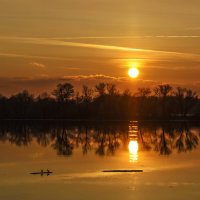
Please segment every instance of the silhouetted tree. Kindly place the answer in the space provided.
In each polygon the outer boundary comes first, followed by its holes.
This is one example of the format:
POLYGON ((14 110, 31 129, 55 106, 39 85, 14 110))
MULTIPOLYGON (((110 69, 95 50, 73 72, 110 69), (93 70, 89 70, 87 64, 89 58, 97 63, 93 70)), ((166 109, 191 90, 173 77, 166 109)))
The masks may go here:
POLYGON ((92 89, 85 85, 83 85, 82 92, 83 101, 87 103, 90 103, 92 101, 93 91, 92 89))
POLYGON ((161 109, 161 113, 158 115, 162 118, 165 118, 170 116, 172 112, 172 104, 171 100, 173 99, 169 98, 169 97, 173 89, 169 84, 166 84, 162 85, 158 85, 158 86, 154 88, 154 92, 157 97, 160 98, 158 102, 158 106, 157 104, 158 107, 160 103, 161 109))
POLYGON ((148 118, 151 114, 151 109, 150 111, 151 107, 150 106, 151 102, 149 98, 149 97, 151 93, 151 89, 149 88, 138 88, 138 90, 136 94, 135 94, 137 98, 137 110, 139 118, 143 118, 146 117, 148 118))
POLYGON ((46 93, 44 93, 35 98, 32 94, 25 90, 9 97, 0 96, 0 118, 3 119, 76 119, 93 119, 114 120, 116 119, 121 120, 144 119, 175 119, 181 117, 196 118, 196 119, 200 118, 200 101, 197 94, 190 89, 182 88, 177 88, 174 92, 172 86, 166 84, 157 86, 154 90, 154 95, 150 88, 139 88, 136 94, 132 95, 129 90, 119 92, 115 84, 109 83, 100 83, 96 85, 94 89, 91 88, 84 84, 81 92, 75 92, 74 86, 69 83, 63 83, 57 85, 56 89, 52 92, 53 96, 46 93), (98 95, 93 95, 95 91, 98 95))
POLYGON ((198 95, 196 93, 189 89, 187 89, 186 92, 184 104, 184 116, 186 116, 192 107, 197 103, 198 99, 198 95))
POLYGON ((176 110, 178 110, 178 114, 184 114, 184 101, 186 89, 187 88, 177 87, 175 93, 177 105, 176 110))
POLYGON ((8 106, 10 117, 8 118, 23 118, 21 119, 31 118, 33 110, 34 98, 35 97, 26 90, 23 91, 15 95, 12 95, 9 100, 9 108, 8 106))
POLYGON ((9 118, 8 111, 7 112, 7 107, 8 99, 5 97, 1 95, 0 96, 0 119, 3 118, 9 118))
POLYGON ((63 102, 67 102, 69 99, 73 97, 74 93, 74 86, 69 83, 66 83, 62 84, 58 84, 56 89, 51 93, 56 97, 57 101, 63 102))
POLYGON ((118 92, 116 86, 116 85, 109 83, 105 85, 107 86, 106 87, 108 94, 108 95, 112 96, 117 94, 118 92))
POLYGON ((196 93, 189 89, 178 87, 176 91, 175 92, 176 100, 177 104, 176 109, 178 110, 178 114, 181 114, 182 116, 186 116, 190 110, 191 109, 196 105, 198 101, 198 97, 196 93))
POLYGON ((155 86, 154 91, 156 95, 157 96, 165 98, 166 97, 169 95, 173 88, 168 84, 163 84, 165 85, 158 85, 158 87, 156 87, 155 86))
POLYGON ((99 84, 95 86, 96 90, 96 91, 98 94, 98 96, 102 96, 106 94, 106 84, 104 83, 99 83, 99 84))
POLYGON ((148 97, 151 93, 152 92, 150 88, 138 88, 138 92, 136 94, 137 96, 142 97, 148 97))

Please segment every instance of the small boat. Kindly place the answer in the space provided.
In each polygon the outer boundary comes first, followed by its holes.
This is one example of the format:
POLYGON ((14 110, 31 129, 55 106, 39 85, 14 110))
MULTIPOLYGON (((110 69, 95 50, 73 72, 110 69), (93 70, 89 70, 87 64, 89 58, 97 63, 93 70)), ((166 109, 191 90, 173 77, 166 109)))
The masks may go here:
POLYGON ((42 176, 46 174, 48 176, 53 173, 54 172, 52 172, 47 169, 47 171, 42 170, 39 172, 33 172, 29 174, 36 175, 41 175, 42 176))

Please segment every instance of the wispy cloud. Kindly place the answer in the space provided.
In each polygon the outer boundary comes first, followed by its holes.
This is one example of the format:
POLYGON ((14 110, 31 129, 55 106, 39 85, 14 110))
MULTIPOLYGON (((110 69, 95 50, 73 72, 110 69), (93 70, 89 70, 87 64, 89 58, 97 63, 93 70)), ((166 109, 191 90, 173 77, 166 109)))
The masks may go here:
POLYGON ((155 85, 155 82, 148 80, 147 81, 143 80, 136 80, 132 81, 127 77, 120 77, 110 76, 102 74, 94 74, 92 75, 78 75, 74 76, 52 77, 45 76, 21 77, 0 77, 0 88, 1 94, 9 96, 9 95, 14 94, 25 89, 31 92, 31 93, 38 94, 45 92, 51 93, 58 83, 69 82, 75 86, 76 91, 82 91, 82 85, 83 85, 87 84, 89 87, 93 87, 97 84, 101 82, 109 83, 113 83, 117 85, 117 86, 120 90, 124 90, 128 88, 130 88, 131 91, 135 91, 138 87, 146 86, 155 85))
POLYGON ((86 84, 90 87, 93 87, 100 82, 111 83, 117 84, 118 90, 123 91, 128 88, 133 93, 135 93, 139 87, 154 87, 159 84, 163 84, 166 83, 170 84, 175 87, 179 86, 186 87, 193 89, 200 93, 199 82, 196 82, 188 84, 189 83, 159 81, 153 80, 143 80, 139 79, 135 80, 131 80, 127 77, 118 77, 110 76, 102 74, 94 74, 92 75, 79 75, 75 76, 53 77, 44 76, 30 77, 20 77, 6 78, 0 77, 0 86, 1 94, 9 96, 9 95, 14 94, 25 89, 29 90, 31 93, 38 94, 45 92, 51 93, 58 83, 67 82, 72 83, 75 87, 76 91, 82 91, 82 85, 86 84))
MULTIPOLYGON (((45 40, 77 40, 94 39, 129 39, 146 38, 200 38, 200 35, 138 35, 132 36, 128 35, 130 36, 86 36, 68 37, 37 37, 39 38, 31 37, 26 37, 8 36, 0 36, 0 40, 20 40, 40 39, 45 40)), ((200 27, 198 27, 189 29, 187 30, 200 30, 200 27)))
POLYGON ((169 51, 160 50, 146 49, 135 48, 119 46, 112 45, 98 44, 89 43, 71 42, 67 42, 58 40, 40 39, 32 39, 24 42, 26 42, 36 44, 59 46, 68 46, 75 47, 88 48, 104 50, 122 51, 131 52, 151 53, 153 53, 169 55, 184 56, 196 57, 200 58, 199 54, 185 53, 181 52, 169 51))
POLYGON ((85 80, 83 79, 87 80, 85 79, 90 80, 95 80, 93 79, 99 80, 97 79, 101 80, 99 79, 110 80, 114 80, 116 81, 120 80, 124 80, 128 78, 126 77, 120 77, 110 76, 102 74, 94 74, 92 75, 81 75, 69 76, 65 76, 61 79, 64 80, 85 80))
POLYGON ((195 30, 199 31, 200 29, 200 27, 192 27, 187 29, 188 30, 195 30))
POLYGON ((0 52, 0 57, 6 57, 21 58, 26 58, 24 59, 29 58, 43 59, 48 60, 74 60, 71 58, 66 58, 58 57, 50 56, 52 57, 48 56, 44 56, 32 55, 21 54, 11 53, 6 53, 0 52))
MULTIPOLYGON (((127 52, 144 53, 160 55, 166 55, 182 57, 187 57, 191 58, 200 59, 200 55, 198 54, 184 52, 172 51, 159 50, 149 49, 136 48, 120 46, 103 44, 85 43, 82 42, 64 41, 61 39, 68 39, 66 38, 40 38, 36 38, 16 37, 0 37, 0 39, 11 39, 16 42, 33 44, 44 45, 73 47, 86 48, 96 49, 103 50, 122 51, 127 52)), ((155 36, 135 36, 133 37, 148 38, 200 38, 200 36, 193 36, 187 35, 189 36, 163 35, 159 35, 155 36)), ((80 39, 87 38, 132 38, 128 36, 121 36, 117 37, 113 36, 114 37, 76 37, 80 39)), ((71 38, 67 38, 70 39, 74 39, 72 36, 71 38)))
MULTIPOLYGON (((37 38, 33 37, 18 37, 12 36, 14 37, 4 36, 0 36, 0 39, 6 40, 5 39, 11 40, 9 39, 16 40, 38 39, 42 39, 47 40, 45 39, 54 40, 77 40, 94 39, 129 39, 146 38, 200 38, 200 35, 138 35, 132 36, 128 35, 130 36, 86 36, 68 37, 46 37, 48 38, 42 37, 37 38)), ((200 27, 195 27, 197 28, 191 28, 187 30, 200 30, 200 27)))
POLYGON ((134 39, 153 38, 157 39, 155 38, 167 38, 165 39, 172 38, 200 38, 200 35, 146 35, 142 36, 102 36, 80 37, 56 37, 50 38, 48 39, 63 40, 83 40, 88 39, 86 40, 93 39, 134 39))
POLYGON ((31 65, 38 68, 45 68, 47 66, 41 63, 35 62, 32 63, 29 64, 31 65))

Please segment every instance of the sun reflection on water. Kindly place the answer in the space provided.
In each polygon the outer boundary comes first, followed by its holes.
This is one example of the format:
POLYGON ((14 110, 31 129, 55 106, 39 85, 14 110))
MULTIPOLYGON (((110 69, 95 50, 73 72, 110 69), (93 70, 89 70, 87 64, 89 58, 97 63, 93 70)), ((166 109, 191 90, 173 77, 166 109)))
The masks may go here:
POLYGON ((137 154, 138 152, 138 142, 136 141, 130 141, 129 144, 129 152, 132 154, 137 154))
POLYGON ((130 141, 129 144, 129 161, 132 162, 136 162, 138 159, 138 142, 136 141, 130 141))
POLYGON ((129 139, 130 139, 128 147, 129 151, 129 162, 137 162, 138 160, 138 151, 139 147, 138 143, 137 139, 138 141, 138 127, 137 123, 139 122, 131 121, 129 125, 129 139))

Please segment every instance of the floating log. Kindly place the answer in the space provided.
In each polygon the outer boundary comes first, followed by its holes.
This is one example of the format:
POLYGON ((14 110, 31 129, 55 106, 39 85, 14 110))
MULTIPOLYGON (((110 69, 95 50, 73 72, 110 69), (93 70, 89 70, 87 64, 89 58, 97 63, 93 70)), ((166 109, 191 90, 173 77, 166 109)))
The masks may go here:
POLYGON ((44 173, 38 172, 33 172, 29 174, 34 174, 32 175, 37 174, 52 174, 54 172, 42 172, 44 173))
POLYGON ((104 170, 101 172, 143 172, 143 170, 104 170))

